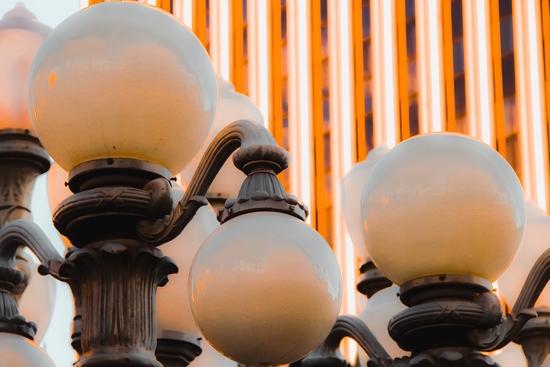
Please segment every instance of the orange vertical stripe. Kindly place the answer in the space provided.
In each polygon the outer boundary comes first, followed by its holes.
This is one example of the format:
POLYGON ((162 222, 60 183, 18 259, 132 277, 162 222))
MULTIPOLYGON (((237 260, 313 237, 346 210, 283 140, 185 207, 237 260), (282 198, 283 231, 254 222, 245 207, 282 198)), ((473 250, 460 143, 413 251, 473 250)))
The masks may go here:
POLYGON ((352 7, 352 25, 353 47, 355 62, 355 78, 354 89, 355 107, 354 116, 356 131, 355 130, 356 142, 356 153, 355 157, 356 161, 361 161, 365 159, 367 154, 367 145, 364 118, 365 114, 364 101, 364 95, 363 50, 362 8, 362 0, 353 0, 352 7))
POLYGON ((452 0, 442 0, 443 36, 443 64, 446 104, 447 131, 456 131, 455 104, 454 81, 454 71, 453 48, 452 23, 451 4, 452 0))
POLYGON ((401 130, 400 135, 401 141, 405 140, 410 137, 409 110, 408 77, 408 65, 406 37, 406 21, 405 0, 400 0, 396 2, 397 43, 398 75, 398 89, 400 117, 400 122, 401 130))

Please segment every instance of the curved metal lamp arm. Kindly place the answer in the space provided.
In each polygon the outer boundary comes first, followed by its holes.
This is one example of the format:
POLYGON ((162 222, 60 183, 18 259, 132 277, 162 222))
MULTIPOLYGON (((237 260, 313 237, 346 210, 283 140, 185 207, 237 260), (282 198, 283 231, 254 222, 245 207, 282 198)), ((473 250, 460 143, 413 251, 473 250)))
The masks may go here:
MULTIPOLYGON (((177 237, 193 217, 199 208, 208 203, 205 196, 211 184, 219 171, 231 154, 240 147, 242 149, 260 146, 271 146, 278 147, 276 141, 268 130, 255 122, 247 120, 238 120, 221 130, 208 147, 199 164, 182 199, 167 218, 155 221, 143 220, 138 223, 138 231, 143 241, 151 244, 158 245, 169 241, 177 237)), ((287 155, 281 158, 280 171, 288 166, 289 159, 287 155)), ((240 169, 246 169, 239 166, 235 159, 236 166, 240 169)))
POLYGON ((501 323, 494 328, 485 331, 481 330, 472 330, 469 335, 470 339, 474 346, 480 350, 488 351, 502 348, 515 338, 530 319, 537 316, 534 306, 544 288, 550 279, 550 249, 547 249, 537 260, 533 266, 524 284, 512 310, 501 323))
POLYGON ((60 278, 58 271, 63 259, 55 249, 49 239, 38 225, 31 221, 23 219, 19 219, 6 224, 0 231, 0 257, 3 259, 15 259, 15 253, 18 247, 24 245, 30 247, 42 263, 38 271, 43 275, 50 274, 59 280, 60 278))
POLYGON ((368 363, 368 367, 393 367, 392 359, 370 330, 358 317, 347 315, 338 317, 337 321, 323 343, 306 357, 302 361, 303 367, 348 367, 349 363, 344 359, 339 351, 339 347, 342 339, 348 337, 354 339, 359 345, 371 358, 368 363))

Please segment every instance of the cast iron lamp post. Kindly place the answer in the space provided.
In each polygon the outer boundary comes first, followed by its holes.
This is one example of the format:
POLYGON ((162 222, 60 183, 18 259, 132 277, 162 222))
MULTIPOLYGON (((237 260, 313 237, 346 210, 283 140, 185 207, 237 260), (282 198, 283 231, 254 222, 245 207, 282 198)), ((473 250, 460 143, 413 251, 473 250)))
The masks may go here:
POLYGON ((401 349, 412 352, 410 356, 392 359, 365 324, 355 317, 341 316, 324 343, 302 361, 302 366, 348 366, 337 350, 341 338, 348 336, 354 338, 370 357, 368 366, 465 366, 494 366, 490 357, 479 352, 500 349, 516 338, 528 321, 537 316, 535 303, 550 277, 550 250, 545 251, 534 264, 511 311, 503 317, 499 300, 492 290, 491 282, 496 280, 511 263, 522 239, 526 221, 525 206, 521 186, 513 170, 497 152, 480 142, 462 135, 441 133, 419 136, 401 143, 381 158, 370 174, 362 195, 364 240, 370 255, 383 274, 400 287, 400 299, 408 308, 394 316, 388 326, 388 332, 401 349))
POLYGON ((5 14, 0 21, 0 176, 2 184, 2 194, 0 198, 0 352, 2 363, 15 366, 20 365, 53 366, 53 361, 32 341, 36 335, 37 328, 35 323, 27 321, 18 314, 18 302, 28 282, 28 272, 18 270, 25 270, 24 254, 18 236, 13 234, 13 228, 18 227, 15 223, 27 220, 30 216, 30 196, 36 176, 48 170, 50 164, 48 157, 36 138, 30 131, 32 129, 26 107, 26 86, 29 72, 34 56, 40 45, 51 29, 37 21, 33 14, 27 11, 23 4, 18 4, 13 10, 5 14), (21 268, 14 268, 18 262, 21 268))
MULTIPOLYGON (((173 207, 170 178, 191 160, 201 147, 211 127, 217 108, 217 84, 209 59, 196 37, 173 17, 152 7, 133 2, 107 2, 82 10, 61 23, 44 42, 35 59, 29 79, 29 110, 35 131, 54 160, 69 173, 68 185, 74 194, 62 202, 54 214, 54 225, 76 248, 63 259, 54 250, 38 227, 27 219, 14 220, 0 230, 0 251, 6 259, 2 269, 12 275, 15 251, 21 244, 31 247, 43 263, 40 271, 68 283, 81 300, 81 356, 76 366, 160 366, 154 355, 157 340, 155 309, 156 288, 165 284, 168 275, 177 272, 175 261, 163 256, 158 247, 180 235, 200 207, 207 203, 204 196, 218 171, 233 152, 235 165, 247 176, 236 199, 225 202, 221 226, 206 240, 192 267, 190 281, 191 307, 199 327, 215 348, 243 363, 264 366, 288 363, 305 355, 323 340, 337 317, 341 299, 341 283, 337 263, 324 239, 303 222, 308 208, 286 193, 275 176, 289 165, 289 153, 277 146, 269 131, 246 119, 225 127, 209 145, 182 199, 173 207)), ((28 183, 50 166, 46 155, 34 137, 24 158, 36 173, 24 175, 28 183)), ((19 318, 17 327, 33 328, 19 318)), ((3 280, 15 283, 14 276, 3 280)), ((9 147, 13 139, 1 147, 9 147)), ((19 163, 15 173, 22 171, 19 163)))

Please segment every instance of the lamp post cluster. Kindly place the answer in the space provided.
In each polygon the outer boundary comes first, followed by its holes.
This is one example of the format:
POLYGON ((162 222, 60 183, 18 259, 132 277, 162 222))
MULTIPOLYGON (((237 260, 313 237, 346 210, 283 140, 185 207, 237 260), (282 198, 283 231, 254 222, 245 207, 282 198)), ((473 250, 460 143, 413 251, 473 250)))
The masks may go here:
MULTIPOLYGON (((358 290, 371 299, 361 316, 338 316, 343 291, 338 266, 327 242, 304 222, 309 208, 284 190, 276 175, 288 167, 290 156, 258 122, 262 115, 244 113, 247 100, 222 81, 217 81, 206 52, 194 35, 169 14, 137 2, 109 2, 95 5, 68 18, 51 33, 20 5, 0 21, 0 48, 6 41, 16 60, 7 72, 20 78, 8 86, 14 104, 0 109, 0 172, 2 192, 0 210, 0 357, 11 366, 54 366, 48 356, 33 342, 37 325, 19 315, 17 302, 26 281, 15 261, 25 245, 41 260, 39 271, 71 286, 76 312, 72 345, 80 357, 75 366, 187 366, 203 352, 203 335, 214 348, 232 360, 250 366, 301 365, 307 367, 349 366, 337 349, 344 336, 355 339, 368 356, 367 366, 467 367, 496 365, 489 354, 513 341, 522 344, 530 366, 541 366, 550 351, 547 303, 536 303, 550 277, 550 250, 546 250, 546 216, 526 213, 522 189, 516 174, 500 155, 479 141, 457 134, 430 134, 409 139, 390 150, 380 146, 342 182, 344 219, 363 263, 358 290), (70 247, 62 258, 30 216, 30 196, 36 177, 50 169, 50 157, 69 175, 66 184, 72 193, 58 196, 52 222, 70 247), (535 247, 540 257, 519 254, 520 262, 512 262, 526 231, 525 243, 535 247), (504 312, 492 282, 501 279, 506 305, 504 312), (185 168, 185 190, 172 186, 173 178, 185 168), (34 49, 18 50, 25 36, 34 49), (525 262, 531 271, 522 278, 517 275, 525 262), (506 282, 518 289, 506 295, 506 282), (386 328, 383 315, 393 315, 386 328), (218 210, 216 222, 210 204, 218 210)), ((62 189, 61 181, 51 180, 52 190, 62 189)))

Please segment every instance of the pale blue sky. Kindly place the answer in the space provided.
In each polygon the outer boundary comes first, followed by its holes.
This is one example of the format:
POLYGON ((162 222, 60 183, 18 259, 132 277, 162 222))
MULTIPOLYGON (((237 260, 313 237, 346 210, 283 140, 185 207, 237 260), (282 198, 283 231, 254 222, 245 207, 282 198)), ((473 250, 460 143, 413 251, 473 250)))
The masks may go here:
POLYGON ((12 9, 19 2, 24 3, 27 8, 36 15, 39 21, 48 25, 53 28, 55 27, 66 18, 80 9, 80 0, 23 0, 25 1, 17 0, 0 0, 0 15, 3 16, 3 14, 12 9))

